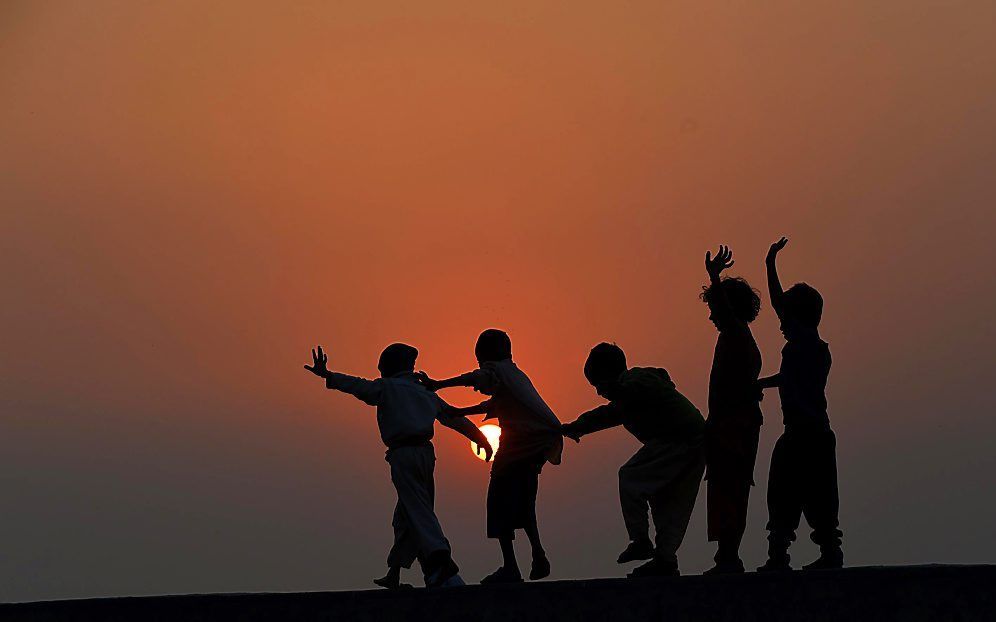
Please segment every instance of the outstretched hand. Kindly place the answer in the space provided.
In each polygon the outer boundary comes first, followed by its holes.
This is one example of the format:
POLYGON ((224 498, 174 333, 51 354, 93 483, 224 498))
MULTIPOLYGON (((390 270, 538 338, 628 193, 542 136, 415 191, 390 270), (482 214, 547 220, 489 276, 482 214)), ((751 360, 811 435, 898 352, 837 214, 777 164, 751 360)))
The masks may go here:
POLYGON ((708 250, 705 257, 705 265, 707 272, 711 278, 718 279, 722 271, 727 269, 734 265, 732 257, 732 251, 726 246, 721 245, 714 259, 708 250))
POLYGON ((576 443, 580 443, 581 435, 569 424, 565 424, 561 426, 561 432, 563 436, 572 440, 576 443))
POLYGON ((433 392, 437 391, 439 387, 438 385, 439 383, 428 376, 426 372, 422 371, 416 372, 416 377, 417 381, 423 385, 426 389, 433 392))
POLYGON ((479 456, 483 450, 485 456, 485 461, 490 462, 492 458, 494 451, 492 447, 489 442, 485 441, 484 443, 475 443, 476 447, 476 451, 475 453, 479 456))
POLYGON ((313 361, 312 365, 305 365, 304 368, 319 377, 325 377, 329 374, 327 367, 328 357, 325 353, 320 345, 316 349, 312 349, 312 353, 313 361))
POLYGON ((776 257, 778 252, 782 250, 786 245, 788 243, 788 239, 786 237, 782 237, 771 245, 767 254, 767 259, 772 260, 776 257))

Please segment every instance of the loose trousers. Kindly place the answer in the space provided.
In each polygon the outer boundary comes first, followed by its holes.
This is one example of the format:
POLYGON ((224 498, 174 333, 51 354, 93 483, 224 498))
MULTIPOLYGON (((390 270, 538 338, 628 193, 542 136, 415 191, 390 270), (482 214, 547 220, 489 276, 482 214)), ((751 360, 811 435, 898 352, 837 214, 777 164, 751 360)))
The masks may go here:
POLYGON ((828 427, 814 430, 787 430, 777 441, 773 450, 769 474, 767 503, 769 515, 767 527, 769 543, 773 549, 785 551, 795 539, 801 516, 804 515, 812 530, 811 539, 822 548, 840 547, 842 534, 839 528, 838 512, 839 506, 836 460, 836 437, 828 427))
POLYGON ((622 513, 631 542, 649 538, 648 505, 653 518, 656 535, 656 556, 663 562, 676 562, 676 552, 682 541, 693 509, 705 466, 702 438, 690 442, 674 443, 655 441, 648 442, 619 469, 619 488, 622 513))
POLYGON ((393 517, 394 543, 387 560, 388 566, 410 568, 416 558, 422 563, 424 573, 432 570, 425 567, 430 557, 443 551, 449 557, 450 545, 444 535, 434 511, 434 469, 435 457, 432 445, 428 443, 424 445, 396 448, 389 451, 386 458, 391 470, 391 478, 397 492, 398 500, 393 517))

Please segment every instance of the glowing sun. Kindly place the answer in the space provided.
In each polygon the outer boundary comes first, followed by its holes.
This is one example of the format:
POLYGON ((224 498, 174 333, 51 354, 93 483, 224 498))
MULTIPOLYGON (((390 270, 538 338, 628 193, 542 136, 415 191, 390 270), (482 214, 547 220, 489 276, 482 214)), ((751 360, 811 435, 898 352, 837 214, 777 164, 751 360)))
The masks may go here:
MULTIPOLYGON (((498 425, 490 424, 484 424, 486 425, 479 426, 479 428, 491 445, 495 452, 497 452, 499 446, 501 430, 498 425)), ((480 454, 476 453, 476 445, 472 441, 470 444, 472 450, 479 459, 484 460, 485 456, 483 450, 480 454)))

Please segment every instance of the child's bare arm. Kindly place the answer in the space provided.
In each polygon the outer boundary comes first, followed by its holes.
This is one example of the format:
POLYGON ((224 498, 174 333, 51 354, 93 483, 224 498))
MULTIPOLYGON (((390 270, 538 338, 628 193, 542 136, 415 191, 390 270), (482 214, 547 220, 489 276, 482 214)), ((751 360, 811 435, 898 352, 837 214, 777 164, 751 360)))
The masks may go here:
POLYGON ((787 238, 783 237, 770 246, 766 259, 767 276, 769 293, 772 306, 779 318, 782 318, 783 308, 782 302, 783 290, 777 272, 776 262, 778 252, 782 250, 788 242, 787 238))
POLYGON ((460 386, 474 386, 476 378, 476 374, 477 370, 442 380, 431 379, 425 372, 419 372, 419 379, 425 387, 432 391, 437 391, 441 389, 460 386))
MULTIPOLYGON (((480 429, 464 416, 449 416, 439 420, 443 425, 456 431, 470 440, 477 446, 477 454, 484 450, 485 456, 485 461, 490 461, 493 454, 493 449, 486 437, 480 429)), ((461 409, 453 408, 448 412, 452 413, 461 409)))
POLYGON ((758 379, 757 384, 762 389, 769 388, 773 388, 777 387, 781 385, 781 374, 775 374, 768 377, 758 379))
POLYGON ((621 425, 623 421, 621 409, 610 402, 582 414, 573 422, 561 426, 562 434, 576 442, 580 442, 580 438, 584 435, 621 425))
POLYGON ((487 414, 490 404, 490 400, 487 400, 475 405, 464 407, 458 407, 450 406, 447 412, 450 416, 455 417, 474 415, 487 414))

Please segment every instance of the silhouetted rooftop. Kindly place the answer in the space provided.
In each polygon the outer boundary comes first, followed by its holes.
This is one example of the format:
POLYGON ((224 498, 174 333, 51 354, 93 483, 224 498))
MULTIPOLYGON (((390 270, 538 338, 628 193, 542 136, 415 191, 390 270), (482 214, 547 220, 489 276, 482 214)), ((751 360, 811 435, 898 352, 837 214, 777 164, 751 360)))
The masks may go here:
POLYGON ((285 622, 320 620, 423 621, 560 620, 654 620, 683 621, 728 620, 736 622, 794 620, 863 622, 938 620, 996 620, 996 566, 953 566, 870 567, 773 575, 750 574, 720 577, 690 576, 672 579, 598 579, 495 586, 472 586, 431 591, 422 590, 196 595, 98 599, 0 605, 0 619, 6 621, 89 620, 196 621, 201 622, 278 620, 285 622))

